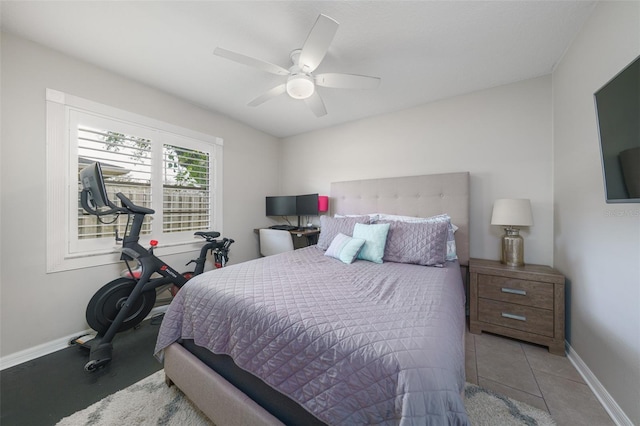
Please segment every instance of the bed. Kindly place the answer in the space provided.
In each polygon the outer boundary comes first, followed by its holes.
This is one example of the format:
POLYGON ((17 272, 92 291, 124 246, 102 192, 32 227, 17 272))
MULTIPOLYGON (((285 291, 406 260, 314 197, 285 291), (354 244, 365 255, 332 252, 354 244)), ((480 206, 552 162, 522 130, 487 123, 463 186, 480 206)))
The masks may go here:
POLYGON ((177 385, 216 425, 292 424, 468 424, 461 394, 464 387, 464 279, 469 256, 469 173, 444 174, 331 183, 331 210, 335 217, 325 217, 318 245, 223 268, 194 278, 177 295, 164 317, 155 352, 163 362, 168 383, 177 385), (448 240, 455 239, 455 260, 438 243, 407 251, 407 237, 428 228, 426 240, 441 241, 443 233, 442 217, 446 218, 448 240), (344 261, 346 248, 359 243, 361 238, 367 241, 358 252, 368 260, 344 261), (380 250, 369 259, 377 234, 385 230, 384 239, 396 242, 385 247, 382 264, 380 250), (353 237, 340 232, 353 221, 353 237), (426 225, 409 218, 435 218, 426 225), (333 256, 339 241, 349 241, 341 245, 340 256, 333 256), (426 257, 428 262, 410 260, 426 257))

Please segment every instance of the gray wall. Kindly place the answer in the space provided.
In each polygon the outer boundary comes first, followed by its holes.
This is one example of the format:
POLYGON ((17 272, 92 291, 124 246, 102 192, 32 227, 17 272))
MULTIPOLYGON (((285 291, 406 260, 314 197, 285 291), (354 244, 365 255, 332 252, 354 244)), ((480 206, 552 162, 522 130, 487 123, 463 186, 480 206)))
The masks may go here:
MULTIPOLYGON (((231 261, 235 263, 258 257, 258 247, 253 228, 265 223, 263 196, 278 192, 278 139, 149 87, 139 82, 132 81, 9 34, 2 34, 1 54, 2 130, 0 181, 2 186, 1 197, 1 332, 2 338, 1 357, 23 351, 85 329, 84 310, 91 295, 101 286, 118 275, 123 265, 114 265, 49 274, 45 273, 46 176, 45 171, 45 89, 50 88, 211 135, 224 138, 224 233, 238 241, 232 248, 231 261)), ((168 261, 179 269, 197 253, 167 256, 168 261)))
POLYGON ((554 241, 554 264, 568 278, 567 338, 574 351, 634 424, 640 424, 640 293, 640 204, 605 204, 605 198, 593 93, 640 54, 640 2, 602 2, 597 7, 553 74, 554 112, 554 241))
POLYGON ((532 203, 534 226, 522 231, 525 241, 525 262, 551 264, 553 244, 552 205, 552 159, 551 76, 537 78, 456 97, 397 112, 285 139, 283 144, 282 184, 286 193, 301 193, 315 191, 328 194, 331 181, 463 171, 471 172, 471 197, 470 252, 472 257, 499 259, 501 228, 490 224, 493 202, 499 198, 530 198, 532 203))

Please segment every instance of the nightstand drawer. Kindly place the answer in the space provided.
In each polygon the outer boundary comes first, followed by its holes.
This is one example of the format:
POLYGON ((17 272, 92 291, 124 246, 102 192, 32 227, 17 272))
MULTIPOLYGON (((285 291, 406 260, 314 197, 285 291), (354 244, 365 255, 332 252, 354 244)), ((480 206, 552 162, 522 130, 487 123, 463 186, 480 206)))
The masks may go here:
POLYGON ((478 320, 482 322, 488 323, 550 337, 554 337, 553 318, 553 311, 537 308, 524 306, 516 304, 484 299, 478 299, 478 320))
POLYGON ((547 309, 553 309, 553 297, 554 288, 553 284, 492 275, 478 274, 478 297, 483 298, 490 299, 547 309))

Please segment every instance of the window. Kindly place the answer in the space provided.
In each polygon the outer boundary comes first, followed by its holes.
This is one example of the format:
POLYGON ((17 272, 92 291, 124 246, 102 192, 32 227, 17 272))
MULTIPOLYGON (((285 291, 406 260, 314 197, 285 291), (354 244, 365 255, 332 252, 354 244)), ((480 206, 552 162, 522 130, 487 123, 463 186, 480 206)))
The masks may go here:
POLYGON ((99 220, 82 209, 79 199, 80 187, 78 171, 95 160, 101 163, 108 195, 111 201, 118 204, 115 194, 121 192, 137 204, 155 210, 155 214, 146 217, 141 234, 141 243, 153 239, 160 240, 159 255, 197 249, 194 245, 193 234, 196 230, 217 230, 221 233, 222 143, 219 139, 51 90, 47 90, 47 126, 48 226, 47 263, 49 272, 116 262, 119 258, 119 247, 114 243, 116 230, 122 237, 126 224, 126 215, 99 220))

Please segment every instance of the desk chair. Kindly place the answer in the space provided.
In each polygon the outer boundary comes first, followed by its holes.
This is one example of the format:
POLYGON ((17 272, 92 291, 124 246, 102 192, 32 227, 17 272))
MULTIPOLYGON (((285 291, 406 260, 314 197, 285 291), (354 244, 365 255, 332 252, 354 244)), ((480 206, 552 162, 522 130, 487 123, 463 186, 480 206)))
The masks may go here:
POLYGON ((268 256, 288 251, 294 250, 294 244, 290 232, 285 230, 265 229, 259 229, 260 252, 262 256, 268 256))

